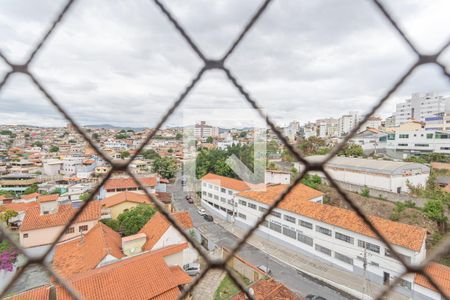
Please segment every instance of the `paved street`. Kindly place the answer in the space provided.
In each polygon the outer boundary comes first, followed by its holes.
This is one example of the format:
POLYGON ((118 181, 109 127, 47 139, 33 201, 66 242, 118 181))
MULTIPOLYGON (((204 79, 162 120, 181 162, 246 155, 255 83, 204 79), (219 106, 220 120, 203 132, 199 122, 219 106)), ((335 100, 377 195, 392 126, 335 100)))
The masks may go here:
MULTIPOLYGON (((319 295, 329 300, 338 300, 349 299, 334 290, 298 273, 296 269, 288 265, 265 253, 259 249, 247 243, 243 247, 239 252, 238 255, 254 265, 268 265, 272 272, 272 276, 278 281, 282 283, 295 292, 304 296, 310 294, 319 295)), ((194 204, 190 204, 184 199, 185 195, 179 182, 168 186, 168 191, 173 193, 174 201, 174 205, 177 210, 188 210, 191 214, 193 220, 194 226, 202 232, 208 232, 208 238, 214 238, 214 243, 220 246, 224 246, 229 248, 234 247, 239 240, 236 236, 229 232, 221 226, 215 223, 205 221, 197 212, 197 208, 194 204)))

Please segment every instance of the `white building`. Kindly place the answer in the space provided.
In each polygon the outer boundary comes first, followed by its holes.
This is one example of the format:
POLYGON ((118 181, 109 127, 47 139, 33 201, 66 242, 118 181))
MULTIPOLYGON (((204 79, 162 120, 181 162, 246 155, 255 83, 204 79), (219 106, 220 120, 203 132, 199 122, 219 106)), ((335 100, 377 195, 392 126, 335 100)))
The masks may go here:
MULTIPOLYGON (((329 161, 324 167, 335 181, 362 187, 366 186, 373 189, 395 193, 409 192, 408 184, 425 186, 430 172, 430 168, 422 164, 415 163, 368 159, 356 158, 336 156, 329 161)), ((306 158, 312 162, 318 162, 323 160, 325 156, 318 155, 306 158)), ((295 166, 298 170, 302 170, 304 166, 300 165, 295 166)), ((323 174, 319 172, 317 175, 324 177, 323 174)))
POLYGON ((375 129, 369 128, 357 134, 349 140, 352 143, 361 146, 365 154, 376 152, 376 153, 385 152, 386 148, 388 134, 384 132, 375 129))
POLYGON ((342 116, 338 119, 338 135, 341 136, 345 135, 351 131, 358 123, 360 119, 359 113, 355 111, 351 112, 347 114, 342 116))
POLYGON ((194 128, 194 137, 197 138, 202 138, 215 137, 219 136, 219 129, 220 128, 209 125, 207 125, 205 121, 201 121, 200 124, 196 124, 194 128))
POLYGON ((46 175, 51 176, 55 176, 60 174, 64 162, 62 160, 56 159, 49 159, 43 161, 43 173, 46 175))
POLYGON ((422 129, 423 128, 415 130, 396 130, 396 132, 388 134, 386 149, 396 151, 394 152, 413 153, 437 153, 450 154, 450 131, 441 131, 422 129))
POLYGON ((448 102, 450 98, 445 98, 442 96, 437 96, 431 93, 413 93, 411 98, 402 103, 396 104, 395 121, 396 126, 407 122, 412 120, 423 121, 428 117, 432 117, 437 114, 445 112, 446 108, 446 102, 448 102))
POLYGON ((283 171, 275 170, 266 170, 265 173, 265 184, 290 184, 291 180, 291 174, 292 173, 283 171))
MULTIPOLYGON (((261 236, 292 248, 305 255, 331 263, 336 267, 362 276, 366 273, 367 279, 380 285, 389 283, 404 272, 404 268, 401 263, 394 258, 388 249, 369 229, 354 212, 333 206, 322 204, 322 193, 304 185, 298 185, 291 192, 266 219, 257 231, 261 236)), ((230 188, 229 179, 208 173, 202 180, 202 205, 208 209, 239 226, 246 227, 254 226, 268 208, 288 186, 280 185, 267 186, 266 191, 256 191, 248 189, 237 193, 231 202, 233 206, 232 210, 228 212, 227 203, 220 200, 230 188)), ((397 252, 407 261, 413 264, 419 264, 426 256, 426 229, 387 220, 372 216, 371 220, 381 231, 397 252)), ((396 291, 407 296, 412 296, 414 283, 414 275, 408 275, 403 277, 396 291)), ((233 182, 232 188, 236 188, 239 183, 233 182)), ((241 188, 246 183, 241 182, 241 188)))
POLYGON ((380 129, 382 124, 382 120, 380 117, 374 116, 372 116, 368 118, 368 119, 362 126, 359 131, 363 131, 369 128, 378 129, 380 129))

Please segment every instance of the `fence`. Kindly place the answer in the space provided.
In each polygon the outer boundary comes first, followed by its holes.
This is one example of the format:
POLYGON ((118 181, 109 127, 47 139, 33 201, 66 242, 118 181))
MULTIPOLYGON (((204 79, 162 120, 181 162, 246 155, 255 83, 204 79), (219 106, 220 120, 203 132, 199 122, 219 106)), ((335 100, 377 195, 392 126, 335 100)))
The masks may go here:
MULTIPOLYGON (((254 299, 237 276, 226 266, 255 230, 284 198, 308 171, 321 171, 356 213, 388 248, 393 255, 405 266, 405 273, 420 273, 431 282, 432 286, 444 295, 443 291, 429 275, 424 271, 424 267, 432 260, 448 251, 450 247, 450 237, 445 239, 420 266, 409 265, 392 247, 381 232, 376 229, 372 223, 361 210, 332 179, 323 166, 330 159, 339 152, 358 130, 390 97, 405 81, 417 67, 427 64, 433 64, 438 66, 446 77, 450 79, 450 73, 438 59, 450 44, 450 40, 440 49, 434 53, 423 53, 418 50, 379 0, 371 1, 414 54, 416 58, 414 63, 408 69, 373 106, 370 111, 332 151, 322 162, 309 163, 301 155, 287 140, 277 128, 269 116, 264 113, 256 101, 250 94, 239 82, 237 78, 229 68, 224 65, 226 61, 245 37, 256 22, 268 8, 272 0, 265 0, 252 16, 248 22, 222 57, 216 60, 210 59, 197 45, 174 16, 167 10, 160 0, 152 1, 169 20, 188 45, 203 62, 203 66, 195 75, 190 83, 175 100, 165 114, 161 117, 156 126, 146 137, 143 143, 126 163, 114 161, 105 154, 51 94, 29 68, 30 64, 51 35, 71 9, 77 0, 68 0, 42 37, 37 43, 26 60, 20 64, 13 63, 0 50, 0 58, 11 68, 0 81, 0 92, 13 73, 22 74, 29 77, 32 82, 43 95, 57 110, 105 161, 111 164, 111 169, 96 188, 90 199, 75 214, 65 228, 67 229, 99 191, 100 187, 109 179, 112 173, 119 171, 125 172, 138 183, 159 210, 170 222, 189 242, 193 238, 186 234, 166 209, 153 195, 149 194, 135 174, 131 172, 129 165, 167 120, 183 102, 192 89, 200 82, 204 74, 211 70, 223 71, 226 77, 237 90, 265 121, 269 127, 296 159, 305 165, 305 169, 281 195, 265 213, 258 223, 245 234, 236 247, 232 249, 226 258, 219 260, 211 260, 200 246, 196 242, 191 243, 208 264, 203 271, 179 297, 183 298, 191 292, 193 288, 205 275, 211 268, 219 268, 224 270, 249 299, 254 299)), ((37 257, 28 256, 13 239, 4 230, 0 228, 1 236, 10 242, 23 254, 27 257, 27 266, 34 264, 41 264, 75 299, 81 299, 80 295, 46 262, 45 258, 55 246, 65 230, 62 230, 60 235, 46 253, 37 257)), ((400 280, 400 276, 382 290, 377 299, 385 297, 400 280)), ((21 274, 25 268, 12 277, 0 294, 0 298, 4 297, 7 291, 21 274)))

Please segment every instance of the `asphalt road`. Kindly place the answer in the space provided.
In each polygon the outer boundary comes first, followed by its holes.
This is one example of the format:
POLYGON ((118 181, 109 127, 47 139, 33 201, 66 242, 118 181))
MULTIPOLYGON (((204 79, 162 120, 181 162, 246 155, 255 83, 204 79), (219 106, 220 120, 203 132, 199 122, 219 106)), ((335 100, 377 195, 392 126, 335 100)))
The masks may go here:
MULTIPOLYGON (((284 284, 293 291, 304 296, 310 294, 319 295, 329 300, 340 300, 349 299, 334 290, 300 274, 296 269, 259 250, 250 244, 246 243, 237 254, 255 266, 262 265, 268 265, 272 272, 272 276, 278 281, 284 284)), ((185 199, 185 194, 182 189, 181 185, 178 181, 172 185, 168 185, 168 191, 173 193, 173 197, 174 205, 177 210, 189 210, 195 227, 199 228, 203 232, 207 232, 209 238, 214 238, 213 242, 218 245, 230 248, 235 246, 239 240, 238 238, 216 223, 206 221, 201 217, 197 211, 198 207, 193 204, 189 204, 185 199)))

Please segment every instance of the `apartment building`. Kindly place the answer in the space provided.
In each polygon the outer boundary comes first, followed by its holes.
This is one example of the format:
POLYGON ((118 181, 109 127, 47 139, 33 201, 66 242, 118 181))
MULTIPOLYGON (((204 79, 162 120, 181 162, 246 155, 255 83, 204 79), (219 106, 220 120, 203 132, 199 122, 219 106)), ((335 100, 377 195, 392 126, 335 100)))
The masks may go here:
MULTIPOLYGON (((303 185, 298 185, 268 217, 257 231, 261 236, 280 243, 314 259, 327 261, 337 267, 366 277, 367 280, 380 284, 387 284, 403 273, 405 267, 393 257, 389 250, 361 220, 354 212, 341 208, 322 204, 323 193, 303 185)), ((216 175, 208 174, 206 180, 202 179, 202 203, 205 208, 242 227, 252 227, 260 219, 262 215, 287 187, 287 185, 268 185, 265 191, 257 191, 248 189, 236 192, 230 201, 232 208, 226 206, 228 202, 221 201, 221 197, 228 193, 230 187, 227 179, 216 175), (215 177, 215 184, 210 180, 215 177)), ((395 222, 372 216, 370 218, 376 227, 380 229, 394 248, 407 261, 413 264, 418 264, 425 258, 426 254, 425 242, 426 238, 426 229, 395 222)), ((397 290, 407 296, 412 296, 414 283, 414 275, 407 275, 401 281, 397 290)))
POLYGON ((341 116, 338 120, 338 136, 342 136, 349 133, 358 123, 360 119, 359 113, 356 111, 352 111, 345 115, 341 116))
POLYGON ((200 124, 196 124, 194 127, 194 137, 197 138, 207 138, 211 136, 212 137, 217 137, 219 134, 219 129, 220 128, 209 125, 207 125, 205 121, 201 121, 200 124))
POLYGON ((447 103, 450 98, 445 98, 442 96, 438 96, 431 93, 413 93, 411 98, 402 103, 398 103, 396 106, 395 117, 395 125, 398 126, 401 124, 408 122, 412 120, 423 121, 428 117, 432 117, 437 114, 445 112, 447 103))

